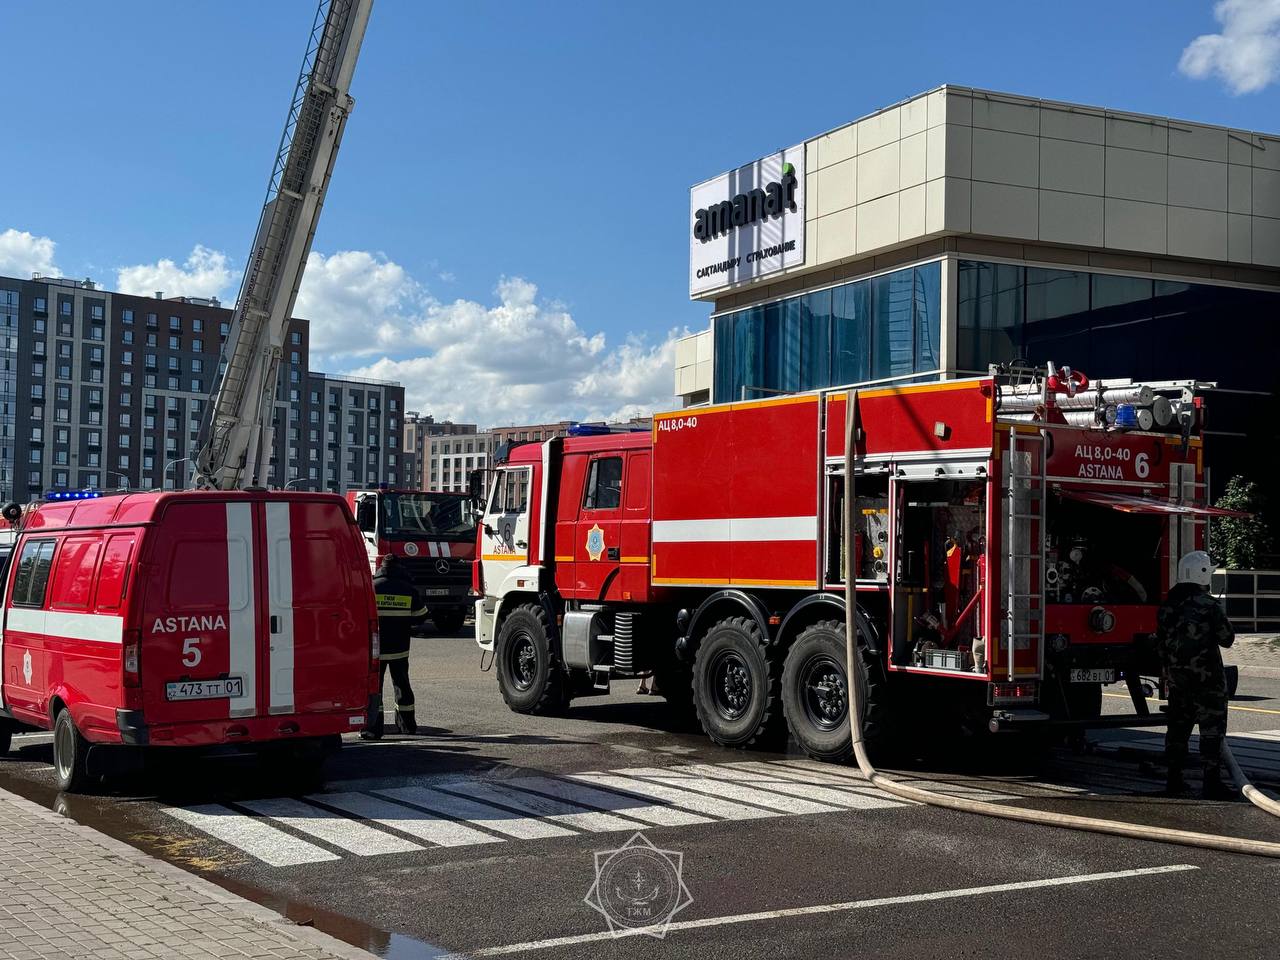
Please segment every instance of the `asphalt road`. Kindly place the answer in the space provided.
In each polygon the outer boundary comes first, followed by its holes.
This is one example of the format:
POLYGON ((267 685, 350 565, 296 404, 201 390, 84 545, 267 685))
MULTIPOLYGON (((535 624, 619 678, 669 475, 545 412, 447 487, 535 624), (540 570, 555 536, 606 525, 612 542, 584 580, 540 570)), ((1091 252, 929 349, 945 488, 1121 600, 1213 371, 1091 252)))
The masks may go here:
MULTIPOLYGON (((630 682, 609 696, 580 700, 564 718, 525 718, 508 712, 469 637, 416 639, 412 662, 421 731, 415 739, 390 735, 378 744, 351 742, 330 762, 325 790, 302 801, 246 760, 173 760, 91 797, 56 797, 52 791, 48 735, 20 737, 14 754, 0 762, 1 784, 372 951, 399 960, 448 952, 557 958, 626 957, 982 957, 1235 956, 1275 956, 1280 942, 1280 862, 1005 822, 891 801, 843 769, 813 765, 794 754, 725 752, 698 735, 670 729, 662 698, 635 696, 630 682), (606 865, 600 887, 609 903, 638 911, 679 906, 665 938, 612 938, 605 917, 585 901, 597 880, 597 852, 619 849, 637 834, 680 864, 679 877, 653 854, 625 854, 606 865)), ((1280 841, 1280 825, 1249 806, 1162 798, 1158 731, 1120 730, 1094 734, 1088 750, 1060 749, 1041 761, 1004 742, 940 740, 903 775, 961 796, 1280 841)), ((1280 679, 1244 677, 1231 716, 1232 744, 1254 774, 1279 779, 1280 679)))

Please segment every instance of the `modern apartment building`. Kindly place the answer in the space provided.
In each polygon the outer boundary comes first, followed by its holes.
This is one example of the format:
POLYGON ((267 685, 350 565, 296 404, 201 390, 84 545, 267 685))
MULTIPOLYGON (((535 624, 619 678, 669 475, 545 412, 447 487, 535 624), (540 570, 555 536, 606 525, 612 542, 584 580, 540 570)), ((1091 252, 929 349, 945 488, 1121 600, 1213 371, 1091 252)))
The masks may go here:
POLYGON ((429 479, 439 475, 434 472, 438 464, 432 464, 432 448, 431 438, 458 435, 477 434, 477 425, 472 423, 455 423, 449 420, 437 421, 430 415, 422 415, 415 411, 408 411, 404 419, 404 439, 403 448, 407 466, 403 471, 406 486, 419 490, 438 489, 429 483, 429 479))
MULTIPOLYGON (((215 300, 134 296, 103 290, 91 281, 36 277, 31 280, 0 278, 0 499, 28 500, 48 490, 90 488, 183 489, 190 481, 194 456, 232 314, 215 300)), ((292 320, 281 365, 274 414, 276 431, 268 481, 274 485, 338 491, 384 481, 394 484, 400 479, 403 387, 396 383, 329 376, 309 369, 307 321, 292 320)))
POLYGON ((428 457, 427 462, 428 475, 426 489, 433 490, 461 492, 468 490, 468 478, 473 470, 486 468, 489 464, 492 447, 491 434, 477 430, 475 424, 468 424, 469 432, 431 436, 427 442, 428 457))

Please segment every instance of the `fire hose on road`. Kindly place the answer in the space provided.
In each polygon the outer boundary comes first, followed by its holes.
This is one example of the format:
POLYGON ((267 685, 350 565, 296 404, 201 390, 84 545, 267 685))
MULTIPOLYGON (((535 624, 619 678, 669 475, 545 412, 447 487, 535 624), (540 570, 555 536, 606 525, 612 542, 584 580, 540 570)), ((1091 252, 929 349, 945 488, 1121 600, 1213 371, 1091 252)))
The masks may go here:
MULTIPOLYGON (((905 799, 933 806, 1003 819, 1222 851, 1270 857, 1280 859, 1280 843, 1231 837, 1004 805, 967 798, 958 798, 895 781, 876 770, 868 757, 862 728, 863 692, 857 673, 863 669, 856 648, 857 596, 851 572, 846 583, 846 664, 849 692, 849 714, 854 755, 860 770, 870 783, 887 793, 905 799)), ((858 391, 849 390, 846 401, 844 466, 845 470, 844 548, 846 572, 855 570, 855 550, 856 526, 853 511, 847 506, 855 502, 855 459, 858 430, 858 391)), ((1232 774, 1249 800, 1268 813, 1280 816, 1280 804, 1264 794, 1247 780, 1228 747, 1224 743, 1224 756, 1232 774)))

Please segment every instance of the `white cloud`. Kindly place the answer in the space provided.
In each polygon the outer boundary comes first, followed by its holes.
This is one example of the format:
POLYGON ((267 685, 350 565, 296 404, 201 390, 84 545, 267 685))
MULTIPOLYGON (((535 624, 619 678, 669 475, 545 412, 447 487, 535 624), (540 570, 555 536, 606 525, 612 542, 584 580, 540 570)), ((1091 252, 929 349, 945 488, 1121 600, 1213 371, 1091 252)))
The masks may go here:
POLYGON ((56 242, 47 237, 36 236, 28 232, 10 228, 0 232, 0 274, 27 279, 34 273, 52 276, 60 275, 54 263, 56 242))
POLYGON ((328 256, 313 251, 310 255, 293 314, 311 321, 311 351, 321 354, 367 355, 391 349, 401 340, 412 319, 426 304, 426 291, 398 264, 381 255, 362 251, 340 251, 328 256))
POLYGON ((670 330, 658 344, 635 336, 611 350, 603 333, 587 334, 562 305, 538 300, 536 285, 521 278, 503 278, 496 289, 497 302, 491 305, 461 299, 448 303, 428 302, 422 315, 407 322, 401 333, 424 352, 391 355, 348 372, 354 375, 398 380, 405 384, 408 407, 436 416, 488 426, 521 423, 554 422, 562 419, 605 420, 625 419, 673 405, 674 341, 685 331, 670 330))
POLYGON ((1280 0, 1220 0, 1214 7, 1214 16, 1222 26, 1222 32, 1198 36, 1182 52, 1178 68, 1186 75, 1199 80, 1215 74, 1224 80, 1234 94, 1259 92, 1274 81, 1280 73, 1280 0))
POLYGON ((168 258, 149 264, 140 264, 119 268, 116 289, 124 293, 148 296, 161 291, 167 297, 183 296, 228 298, 235 295, 229 291, 232 275, 227 254, 197 244, 181 267, 168 258))

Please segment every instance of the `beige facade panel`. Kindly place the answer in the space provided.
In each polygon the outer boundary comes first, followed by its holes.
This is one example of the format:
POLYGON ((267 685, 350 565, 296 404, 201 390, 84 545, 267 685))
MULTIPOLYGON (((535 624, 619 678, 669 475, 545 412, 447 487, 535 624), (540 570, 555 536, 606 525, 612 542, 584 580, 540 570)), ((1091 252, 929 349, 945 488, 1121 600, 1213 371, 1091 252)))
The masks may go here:
POLYGON ((1229 254, 1228 237, 1228 216, 1227 212, 1170 206, 1168 210, 1168 255, 1211 260, 1226 260, 1229 254))
POLYGON ((921 183, 904 189, 899 193, 899 221, 898 238, 923 236, 928 232, 926 211, 927 205, 926 184, 921 183))
POLYGON ((1105 201, 1104 212, 1105 223, 1104 244, 1106 248, 1162 254, 1167 253, 1167 207, 1161 203, 1152 203, 1108 197, 1105 201))
POLYGON ((850 207, 816 221, 815 239, 824 261, 829 262, 852 256, 856 254, 856 227, 859 217, 858 208, 850 207))
POLYGON ((1255 216, 1274 218, 1280 218, 1280 171, 1261 169, 1254 169, 1252 178, 1251 211, 1255 216))
POLYGON ((1026 187, 1038 187, 1040 141, 1036 136, 997 130, 992 130, 975 127, 972 132, 972 180, 1026 187))
POLYGON ((1048 190, 1040 190, 1039 195, 1039 241, 1044 242, 1099 247, 1104 244, 1104 201, 1102 197, 1048 190))
POLYGON ((1105 196, 1128 200, 1137 200, 1165 204, 1168 192, 1168 164, 1166 155, 1139 150, 1107 146, 1106 151, 1105 196))
POLYGON ((974 127, 1038 137, 1040 133, 1040 105, 1036 102, 997 96, 979 95, 972 96, 971 125, 974 127))
POLYGON ((859 154, 864 154, 901 139, 901 119, 899 107, 893 107, 863 119, 857 123, 858 149, 859 154))
POLYGON ((1253 168, 1236 164, 1229 164, 1228 169, 1227 184, 1228 212, 1247 215, 1252 213, 1252 188, 1253 168))
POLYGON ((1106 121, 1106 146, 1111 147, 1166 154, 1168 150, 1168 126, 1166 121, 1160 118, 1137 115, 1109 114, 1106 121))
POLYGON ((815 160, 811 165, 813 169, 820 169, 855 157, 858 151, 857 124, 849 124, 812 141, 816 146, 816 159, 813 153, 806 153, 806 161, 815 160))
POLYGON ((1061 105, 1045 103, 1041 105, 1040 118, 1040 136, 1050 139, 1063 140, 1084 144, 1104 145, 1106 141, 1105 112, 1069 105, 1061 105))
POLYGON ((1252 263, 1252 217, 1228 212, 1228 259, 1233 262, 1252 263))
POLYGON ((1172 206, 1194 207, 1206 210, 1227 211, 1228 183, 1228 166, 1225 162, 1190 158, 1170 155, 1168 159, 1168 203, 1172 206))
POLYGON ((1044 139, 1040 141, 1039 160, 1039 185, 1042 189, 1092 195, 1098 197, 1103 196, 1105 184, 1105 150, 1100 144, 1054 139, 1044 139))
POLYGON ((895 141, 860 154, 857 159, 857 172, 856 176, 857 200, 859 204, 896 192, 900 186, 900 143, 895 141))
POLYGON ((1168 154, 1172 156, 1224 163, 1228 161, 1228 129, 1196 124, 1190 124, 1173 121, 1168 124, 1168 154))
POLYGON ((1280 219, 1272 219, 1253 216, 1252 247, 1252 263, 1259 265, 1280 267, 1280 219))
POLYGON ((806 198, 808 204, 813 204, 817 217, 821 218, 828 214, 854 206, 856 202, 857 163, 855 159, 851 158, 823 168, 809 178, 816 185, 816 192, 806 198))
POLYGON ((988 183, 975 180, 972 185, 972 206, 970 231, 976 234, 1030 240, 1037 240, 1039 231, 1038 191, 1032 188, 1007 184, 988 183))
POLYGON ((864 255, 869 252, 897 244, 901 238, 898 231, 899 193, 893 193, 857 206, 856 255, 864 255))
POLYGON ((926 182, 927 164, 927 131, 921 130, 920 132, 904 137, 899 146, 899 161, 900 167, 899 188, 903 190, 926 182))

